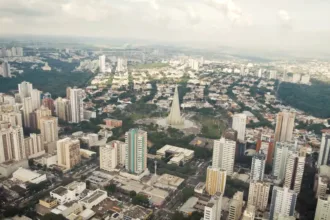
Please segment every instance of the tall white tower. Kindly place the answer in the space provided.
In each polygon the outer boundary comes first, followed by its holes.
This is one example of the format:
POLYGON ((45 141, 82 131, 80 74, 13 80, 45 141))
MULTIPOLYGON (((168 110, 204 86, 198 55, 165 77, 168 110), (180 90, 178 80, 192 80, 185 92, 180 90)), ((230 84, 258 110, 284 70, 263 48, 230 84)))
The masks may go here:
POLYGON ((265 166, 266 162, 266 156, 261 150, 261 153, 259 153, 253 156, 252 160, 251 169, 251 174, 250 176, 251 180, 262 181, 264 177, 265 166))
POLYGON ((245 137, 246 124, 247 116, 244 114, 235 114, 233 117, 233 119, 232 128, 237 131, 237 136, 238 140, 243 141, 244 141, 245 137))
POLYGON ((212 166, 214 168, 219 168, 223 169, 227 171, 227 175, 231 175, 233 174, 234 166, 235 154, 236 146, 236 142, 228 139, 222 138, 219 140, 215 140, 214 143, 213 151, 212 166))
POLYGON ((71 111, 72 122, 74 123, 78 123, 82 121, 83 119, 83 93, 82 89, 71 89, 70 92, 71 111))
POLYGON ((105 55, 101 55, 103 56, 99 56, 99 68, 101 73, 104 73, 106 69, 105 64, 105 59, 106 59, 105 55))
POLYGON ((170 125, 182 125, 184 124, 184 120, 181 116, 180 109, 179 96, 178 92, 178 88, 176 85, 174 96, 173 95, 173 100, 171 108, 170 113, 167 119, 167 123, 170 125))
POLYGON ((329 165, 330 163, 330 153, 329 155, 330 149, 330 133, 323 133, 322 136, 321 144, 319 153, 318 162, 317 166, 320 167, 322 165, 329 165))

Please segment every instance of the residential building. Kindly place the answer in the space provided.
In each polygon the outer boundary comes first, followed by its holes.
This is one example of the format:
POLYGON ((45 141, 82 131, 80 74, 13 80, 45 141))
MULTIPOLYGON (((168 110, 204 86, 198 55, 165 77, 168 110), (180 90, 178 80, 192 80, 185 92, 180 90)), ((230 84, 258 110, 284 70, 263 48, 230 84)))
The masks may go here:
POLYGON ((12 77, 10 68, 10 64, 6 61, 5 60, 2 64, 2 76, 5 78, 10 78, 12 77))
POLYGON ((248 198, 248 205, 252 205, 255 206, 256 210, 262 211, 263 212, 266 210, 268 202, 270 188, 270 184, 265 182, 257 181, 251 181, 250 184, 248 198))
POLYGON ((31 124, 30 123, 30 113, 32 113, 33 112, 32 101, 31 97, 25 97, 27 98, 23 98, 23 115, 24 127, 29 128, 30 128, 31 124))
POLYGON ((111 119, 107 118, 108 119, 104 119, 104 121, 106 125, 107 126, 112 127, 116 127, 114 128, 118 127, 121 127, 122 125, 122 120, 111 119))
POLYGON ((106 58, 105 55, 101 55, 103 56, 99 56, 99 69, 101 73, 105 73, 106 70, 105 61, 106 58))
POLYGON ((1 113, 0 116, 0 121, 8 122, 9 123, 13 126, 19 126, 23 127, 23 125, 22 114, 19 112, 11 112, 7 113, 1 113))
POLYGON ((144 131, 139 129, 130 129, 125 135, 126 151, 125 166, 126 170, 130 173, 137 174, 139 174, 143 172, 147 169, 147 132, 144 131))
POLYGON ((32 107, 33 110, 39 109, 41 106, 41 96, 42 92, 36 89, 32 89, 31 91, 32 107))
POLYGON ((304 171, 305 161, 305 157, 301 156, 297 153, 291 153, 288 158, 287 165, 285 171, 285 178, 284 187, 286 187, 290 189, 290 190, 294 190, 296 193, 300 193, 301 185, 304 171))
POLYGON ((256 211, 255 206, 252 205, 248 205, 244 211, 243 213, 242 220, 254 220, 255 218, 256 213, 255 213, 256 211))
POLYGON ((6 162, 7 161, 14 160, 19 161, 26 158, 26 155, 24 141, 24 137, 23 128, 19 126, 9 126, 6 128, 2 128, 0 131, 0 163, 6 162))
POLYGON ((235 154, 236 146, 236 142, 223 138, 219 139, 221 140, 215 140, 214 143, 213 151, 212 166, 214 168, 219 168, 223 169, 227 171, 227 175, 231 175, 233 174, 234 166, 235 154))
POLYGON ((330 165, 330 153, 329 155, 330 149, 330 133, 324 133, 323 132, 322 137, 320 148, 318 159, 318 162, 317 166, 320 167, 322 165, 330 165))
POLYGON ((39 134, 31 133, 29 137, 25 138, 24 141, 26 157, 30 159, 31 158, 37 157, 42 155, 45 153, 44 146, 43 142, 42 141, 41 134, 39 134))
POLYGON ((214 168, 210 166, 210 167, 207 168, 207 172, 205 188, 206 192, 210 195, 214 195, 218 192, 222 193, 223 194, 225 190, 227 174, 226 170, 225 170, 218 168, 214 168))
POLYGON ((58 118, 56 117, 49 116, 45 116, 40 118, 40 129, 43 140, 43 143, 49 143, 54 142, 58 140, 58 118))
POLYGON ((204 220, 219 220, 221 217, 222 196, 223 195, 219 192, 217 192, 216 194, 212 196, 212 197, 205 207, 204 210, 204 220))
POLYGON ((238 192, 235 193, 232 200, 229 203, 229 209, 228 220, 239 220, 241 218, 243 205, 243 192, 238 191, 238 192))
POLYGON ((118 58, 116 70, 118 72, 125 72, 127 69, 127 59, 123 58, 118 58))
POLYGON ((283 181, 285 177, 285 173, 287 166, 287 162, 290 154, 295 152, 296 147, 294 143, 288 142, 276 142, 275 149, 274 157, 273 162, 273 166, 272 175, 276 177, 279 181, 283 181))
POLYGON ((318 198, 317 206, 316 208, 314 220, 326 220, 330 219, 330 195, 326 195, 328 196, 323 196, 318 198))
POLYGON ((118 152, 117 145, 115 144, 108 144, 104 146, 101 146, 100 149, 100 169, 102 169, 110 172, 115 170, 117 168, 118 164, 118 152))
POLYGON ((78 123, 82 121, 83 119, 83 90, 81 89, 71 89, 70 92, 71 111, 71 116, 73 124, 74 123, 78 123))
POLYGON ((262 181, 264 177, 265 168, 266 160, 266 156, 262 151, 253 156, 252 160, 251 169, 251 173, 250 178, 251 180, 262 181))
POLYGON ((39 129, 41 129, 41 118, 44 117, 50 116, 52 115, 51 110, 47 107, 43 105, 42 106, 34 112, 36 113, 37 127, 39 129))
POLYGON ((71 121, 71 111, 70 100, 63 98, 60 97, 55 100, 55 108, 56 116, 60 119, 67 122, 70 121, 71 121))
POLYGON ((238 140, 243 141, 245 140, 245 136, 246 124, 247 116, 244 114, 236 114, 233 116, 232 127, 233 129, 237 131, 237 136, 238 140))
POLYGON ((58 141, 57 142, 57 151, 58 165, 67 168, 65 169, 70 169, 79 163, 80 163, 81 159, 80 152, 80 141, 78 140, 74 140, 70 138, 66 138, 58 141))
POLYGON ((33 85, 30 83, 25 81, 19 84, 18 85, 18 89, 21 99, 22 101, 23 99, 24 98, 31 97, 31 93, 33 89, 33 85))
POLYGON ((54 115, 55 113, 55 109, 54 100, 52 98, 50 93, 45 93, 42 99, 42 105, 46 107, 50 110, 51 110, 51 114, 54 115))
POLYGON ((283 142, 288 141, 292 141, 293 129, 294 129, 295 113, 293 112, 284 111, 277 114, 276 122, 275 137, 275 142, 279 141, 283 142))
POLYGON ((290 216, 294 216, 296 203, 297 197, 297 193, 285 187, 280 187, 274 186, 272 193, 271 203, 270 208, 270 220, 276 219, 277 215, 290 216))

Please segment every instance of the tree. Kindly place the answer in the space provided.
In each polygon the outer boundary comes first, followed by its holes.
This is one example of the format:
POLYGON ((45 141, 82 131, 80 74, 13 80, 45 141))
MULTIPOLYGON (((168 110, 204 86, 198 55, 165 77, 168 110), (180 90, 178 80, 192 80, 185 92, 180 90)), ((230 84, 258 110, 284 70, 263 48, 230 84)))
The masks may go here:
POLYGON ((40 219, 43 220, 66 220, 66 219, 63 215, 57 214, 55 214, 51 212, 46 214, 40 219))
POLYGON ((111 184, 105 187, 105 189, 109 192, 107 193, 112 193, 116 192, 116 185, 113 183, 111 183, 111 184))
POLYGON ((137 194, 135 191, 130 191, 129 195, 130 195, 131 198, 135 197, 137 194))
POLYGON ((187 187, 183 189, 182 192, 182 196, 183 194, 182 198, 182 202, 186 202, 188 199, 194 195, 194 189, 190 187, 187 187))
POLYGON ((139 205, 147 207, 149 206, 149 200, 146 196, 141 194, 138 194, 132 198, 132 204, 137 205, 139 205))

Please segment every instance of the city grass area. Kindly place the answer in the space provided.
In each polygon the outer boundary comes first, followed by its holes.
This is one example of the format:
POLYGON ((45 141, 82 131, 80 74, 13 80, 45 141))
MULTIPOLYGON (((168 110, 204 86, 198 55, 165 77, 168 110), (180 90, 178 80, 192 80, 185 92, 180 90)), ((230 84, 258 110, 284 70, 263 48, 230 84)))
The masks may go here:
POLYGON ((222 133, 225 128, 225 125, 222 120, 217 119, 211 116, 207 116, 197 115, 193 117, 194 120, 201 124, 202 127, 201 132, 201 136, 207 138, 215 139, 219 139, 220 138, 222 133))

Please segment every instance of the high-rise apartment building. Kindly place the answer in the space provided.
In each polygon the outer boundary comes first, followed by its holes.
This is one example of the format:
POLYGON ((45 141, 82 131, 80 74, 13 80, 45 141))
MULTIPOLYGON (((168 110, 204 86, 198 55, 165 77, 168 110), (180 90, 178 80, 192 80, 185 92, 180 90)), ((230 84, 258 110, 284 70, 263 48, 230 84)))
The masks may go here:
POLYGON ((234 166, 235 154, 236 146, 236 142, 234 141, 223 138, 219 139, 221 140, 215 140, 214 143, 213 151, 212 166, 214 168, 219 168, 223 169, 227 171, 227 175, 231 175, 233 174, 234 166))
POLYGON ((70 100, 63 98, 60 97, 55 100, 55 107, 56 117, 57 115, 59 119, 69 122, 67 121, 71 121, 71 111, 70 100))
POLYGON ((55 113, 55 109, 54 100, 52 98, 50 93, 45 93, 42 100, 42 105, 46 107, 50 110, 51 110, 52 115, 56 114, 55 113))
POLYGON ((266 157, 262 150, 261 152, 253 156, 252 160, 251 169, 251 173, 250 178, 251 180, 262 181, 264 177, 265 167, 266 161, 266 157))
POLYGON ((32 89, 31 94, 32 102, 32 106, 33 110, 39 109, 41 105, 41 96, 42 92, 36 89, 32 89))
POLYGON ((315 215, 314 220, 326 220, 330 219, 330 195, 326 195, 328 196, 323 196, 318 198, 318 200, 315 215))
POLYGON ((254 220, 255 218, 256 213, 256 209, 255 206, 251 205, 248 205, 244 211, 243 213, 242 220, 254 220))
POLYGON ((114 171, 118 165, 118 152, 117 145, 113 144, 114 145, 110 145, 106 144, 108 145, 102 146, 100 148, 100 169, 111 172, 112 171, 114 171))
POLYGON ((23 102, 23 98, 30 97, 31 97, 31 93, 33 89, 33 87, 31 83, 25 81, 23 82, 19 84, 18 83, 18 88, 21 99, 23 102))
POLYGON ((51 116, 52 114, 50 109, 49 108, 42 105, 42 106, 34 112, 36 113, 37 127, 39 129, 41 129, 41 118, 44 117, 51 116))
POLYGON ((99 56, 99 69, 101 73, 105 73, 106 70, 105 61, 106 58, 105 55, 101 55, 103 56, 99 56))
POLYGON ((126 151, 125 166, 126 170, 130 173, 137 174, 139 174, 143 172, 147 169, 147 132, 144 131, 139 129, 130 129, 125 135, 126 151))
POLYGON ((118 72, 125 72, 127 69, 127 59, 125 58, 118 58, 116 70, 118 72))
POLYGON ((273 166, 272 175, 276 177, 279 181, 283 181, 285 177, 285 173, 287 166, 287 162, 290 154, 297 152, 295 151, 296 147, 294 143, 288 142, 276 142, 274 157, 273 162, 273 166))
POLYGON ((23 127, 22 114, 19 112, 10 112, 8 113, 1 113, 0 116, 0 121, 3 121, 8 122, 13 126, 18 126, 23 127))
POLYGON ((71 169, 72 168, 76 165, 80 163, 81 159, 80 152, 80 141, 78 140, 74 140, 70 138, 66 138, 57 141, 57 151, 58 165, 67 169, 71 169))
POLYGON ((7 126, 1 126, 0 133, 0 163, 1 163, 12 160, 16 160, 18 161, 26 158, 26 155, 24 141, 24 137, 23 128, 19 126, 10 126, 7 122, 7 126))
POLYGON ((5 78, 10 78, 12 77, 10 68, 10 64, 6 61, 5 60, 2 64, 2 76, 5 78))
POLYGON ((289 216, 294 216, 296 203, 297 197, 297 193, 285 187, 281 188, 281 187, 274 186, 272 193, 271 203, 270 208, 270 220, 276 219, 278 215, 289 216))
POLYGON ((66 99, 70 100, 71 96, 71 92, 70 92, 72 88, 71 87, 67 87, 66 90, 66 99))
POLYGON ((207 204, 204 209, 204 220, 220 220, 221 216, 222 195, 220 192, 219 192, 217 193, 211 197, 210 201, 207 204))
POLYGON ((266 210, 268 202, 269 195, 270 189, 270 184, 265 182, 257 181, 251 181, 250 184, 248 198, 248 205, 252 205, 256 207, 256 210, 262 211, 262 212, 266 210))
POLYGON ((82 121, 84 117, 83 112, 83 90, 81 89, 71 89, 70 92, 71 111, 71 122, 76 123, 78 123, 82 121))
POLYGON ((293 112, 284 111, 277 114, 276 122, 275 137, 275 142, 279 141, 283 142, 288 141, 292 141, 293 131, 294 127, 295 115, 295 113, 293 112))
POLYGON ((106 144, 114 147, 116 147, 117 151, 117 161, 119 166, 125 166, 126 154, 126 144, 123 142, 116 140, 114 140, 106 144))
POLYGON ((227 174, 225 170, 218 168, 208 167, 207 170, 206 182, 205 187, 206 192, 210 195, 214 195, 218 192, 222 193, 223 194, 225 190, 227 174))
POLYGON ((30 120, 30 113, 34 112, 33 111, 32 102, 32 98, 30 97, 26 97, 22 99, 23 103, 23 113, 24 127, 29 128, 31 127, 30 120))
POLYGON ((49 143, 54 142, 58 140, 58 118, 56 117, 49 116, 45 116, 40 118, 40 129, 43 141, 43 143, 49 143))
POLYGON ((239 220, 241 218, 243 205, 243 192, 241 192, 239 191, 235 193, 232 199, 229 204, 229 209, 228 220, 239 220))
POLYGON ((40 156, 45 153, 44 146, 42 142, 41 134, 39 134, 31 133, 30 136, 24 139, 26 156, 28 159, 40 156))
POLYGON ((320 148, 318 159, 318 162, 317 166, 320 167, 322 165, 330 165, 330 153, 329 155, 330 149, 330 133, 324 133, 323 132, 322 137, 320 148))
POLYGON ((244 114, 236 114, 233 116, 232 127, 233 129, 237 131, 237 136, 238 140, 243 141, 245 140, 245 136, 246 124, 247 116, 244 114))
POLYGON ((300 193, 301 185, 304 171, 305 161, 305 157, 301 156, 297 153, 290 153, 288 159, 286 168, 285 177, 284 187, 286 187, 290 189, 290 190, 294 190, 296 193, 300 193))

